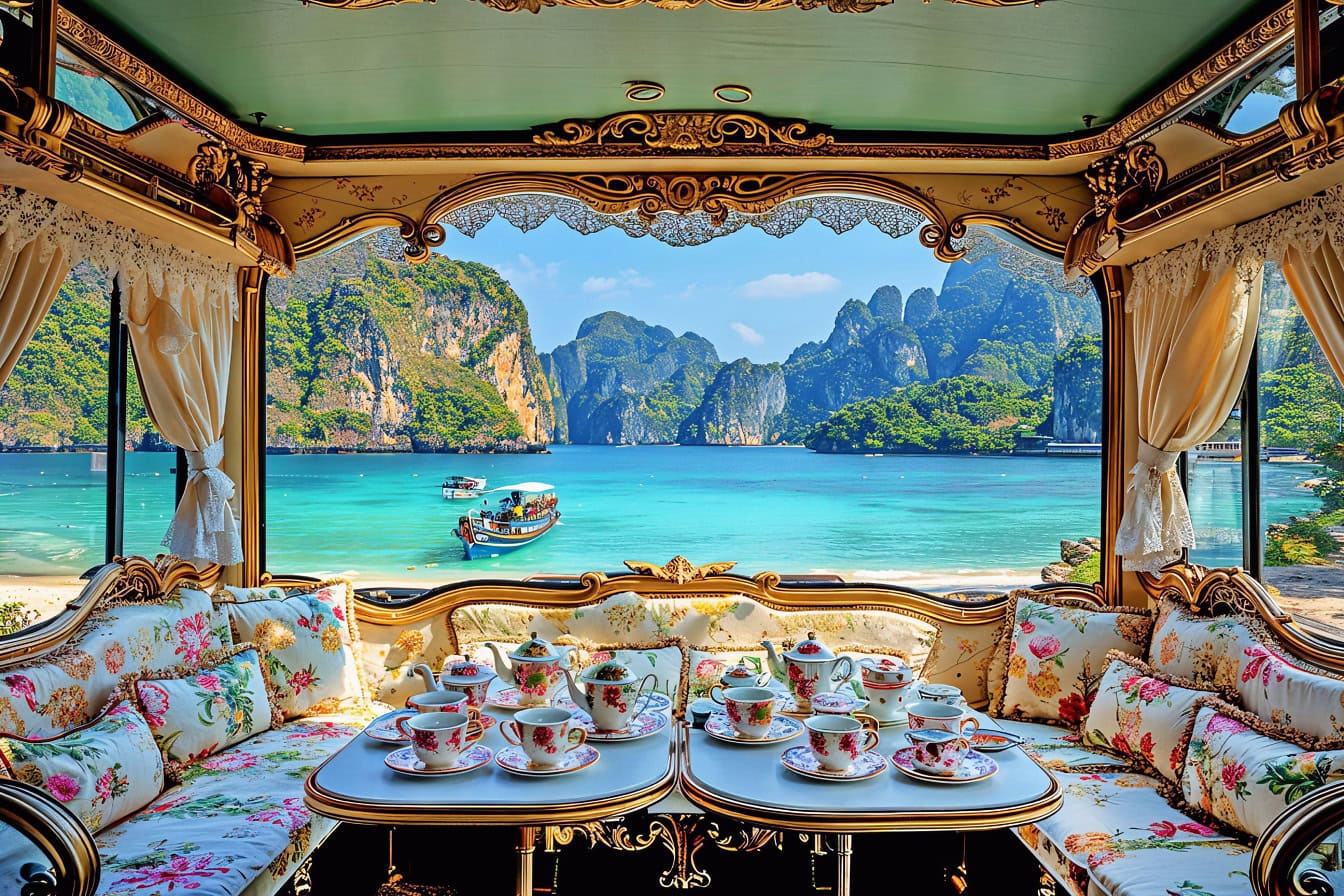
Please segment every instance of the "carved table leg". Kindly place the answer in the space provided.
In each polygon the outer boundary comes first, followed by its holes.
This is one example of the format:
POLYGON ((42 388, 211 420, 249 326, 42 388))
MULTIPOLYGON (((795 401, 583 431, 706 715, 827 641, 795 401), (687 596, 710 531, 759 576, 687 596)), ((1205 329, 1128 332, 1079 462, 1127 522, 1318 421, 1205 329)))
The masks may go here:
POLYGON ((836 896, 850 896, 851 886, 852 834, 841 833, 836 835, 835 846, 835 852, 837 860, 837 873, 836 896))
POLYGON ((533 896, 533 860, 537 837, 539 829, 535 827, 521 827, 519 831, 519 843, 515 848, 517 853, 516 896, 533 896))

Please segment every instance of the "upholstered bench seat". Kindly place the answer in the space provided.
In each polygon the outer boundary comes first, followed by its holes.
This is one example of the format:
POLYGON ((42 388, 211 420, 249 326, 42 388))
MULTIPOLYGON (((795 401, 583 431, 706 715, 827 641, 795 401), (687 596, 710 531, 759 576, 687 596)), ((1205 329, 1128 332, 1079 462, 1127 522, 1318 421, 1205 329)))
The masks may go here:
POLYGON ((1084 768, 1092 770, 1111 767, 1122 769, 1126 767, 1123 760, 1101 754, 1083 746, 1078 735, 1070 730, 1047 724, 1009 719, 995 719, 993 724, 1006 731, 1027 738, 1022 748, 1045 768, 1054 772, 1084 768))
POLYGON ((335 828, 336 822, 310 813, 303 805, 303 786, 307 773, 360 732, 368 718, 365 714, 331 714, 306 717, 250 738, 187 769, 182 784, 169 789, 143 810, 98 834, 96 840, 103 866, 98 894, 152 896, 189 892, 196 896, 267 896, 277 890, 296 868, 335 828))

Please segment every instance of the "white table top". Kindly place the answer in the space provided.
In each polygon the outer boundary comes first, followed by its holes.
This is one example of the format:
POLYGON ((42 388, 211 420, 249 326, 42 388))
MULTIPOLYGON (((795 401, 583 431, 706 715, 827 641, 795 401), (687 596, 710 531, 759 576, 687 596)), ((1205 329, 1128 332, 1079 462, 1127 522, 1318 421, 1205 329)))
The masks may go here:
POLYGON ((984 781, 956 784, 916 781, 897 770, 889 761, 891 754, 908 744, 900 727, 881 728, 878 749, 888 761, 886 771, 872 778, 858 781, 824 781, 803 777, 783 767, 779 756, 787 749, 807 743, 805 733, 779 744, 732 744, 713 739, 701 730, 683 729, 680 753, 681 789, 691 801, 706 809, 747 822, 804 831, 855 832, 906 830, 964 830, 1001 828, 1035 821, 1054 813, 1062 802, 1062 791, 1054 778, 1018 748, 992 754, 1000 767, 997 773, 984 781))
MULTIPOLYGON (((305 783, 305 803, 312 811, 337 819, 356 822, 439 825, 472 823, 479 824, 522 825, 583 822, 636 810, 657 801, 675 785, 673 723, 662 730, 639 740, 609 743, 593 742, 601 757, 596 764, 576 772, 547 777, 523 777, 506 772, 492 761, 481 768, 455 775, 418 778, 395 772, 385 765, 384 756, 401 745, 385 744, 360 734, 317 768, 305 783)), ((496 724, 480 742, 495 752, 508 746, 496 724)), ((488 710, 486 714, 508 720, 512 713, 488 710)))

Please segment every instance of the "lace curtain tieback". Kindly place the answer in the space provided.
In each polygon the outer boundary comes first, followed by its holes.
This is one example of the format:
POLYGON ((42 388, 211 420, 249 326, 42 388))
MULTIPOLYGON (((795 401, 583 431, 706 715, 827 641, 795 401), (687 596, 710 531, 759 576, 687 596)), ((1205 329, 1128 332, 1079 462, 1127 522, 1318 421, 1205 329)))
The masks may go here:
POLYGON ((219 468, 224 456, 223 439, 221 438, 202 451, 185 450, 190 478, 201 475, 206 479, 207 498, 202 508, 202 516, 207 532, 216 533, 224 532, 233 519, 228 503, 235 494, 234 482, 219 468))
POLYGON ((1130 478, 1126 495, 1124 516, 1117 534, 1116 552, 1124 557, 1123 566, 1128 571, 1155 571, 1179 558, 1183 548, 1193 547, 1193 530, 1184 494, 1178 480, 1175 467, 1180 452, 1163 451, 1141 440, 1138 446, 1138 461, 1129 472, 1130 478))

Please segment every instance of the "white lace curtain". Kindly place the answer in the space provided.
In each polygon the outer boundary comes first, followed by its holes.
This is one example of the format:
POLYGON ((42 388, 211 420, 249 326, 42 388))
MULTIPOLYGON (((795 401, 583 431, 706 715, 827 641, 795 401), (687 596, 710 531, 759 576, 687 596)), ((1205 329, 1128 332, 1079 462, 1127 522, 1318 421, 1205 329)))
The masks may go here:
POLYGON ((144 235, 26 191, 0 185, 0 359, 0 386, 46 313, 70 267, 85 260, 110 279, 117 276, 123 291, 124 318, 131 334, 140 382, 151 418, 164 437, 187 451, 191 475, 164 544, 186 560, 227 564, 241 562, 241 541, 230 501, 235 490, 232 481, 220 470, 225 397, 237 308, 237 273, 234 266, 144 235))
POLYGON ((1153 571, 1179 558, 1182 548, 1194 548, 1193 526, 1174 468, 1177 455, 1210 437, 1231 412, 1251 356, 1259 315, 1261 277, 1265 261, 1279 262, 1309 324, 1340 379, 1344 382, 1344 185, 1339 185, 1256 221, 1217 232, 1136 265, 1127 300, 1134 332, 1139 424, 1138 463, 1131 469, 1122 521, 1115 545, 1126 569, 1153 571))

